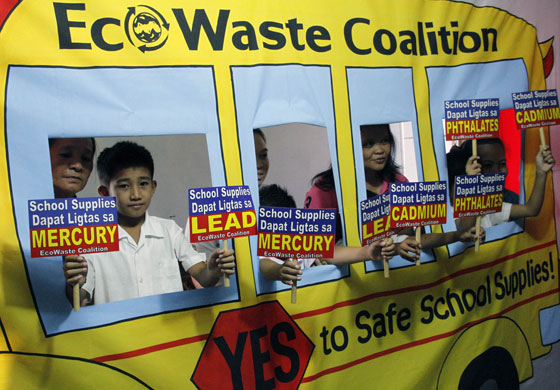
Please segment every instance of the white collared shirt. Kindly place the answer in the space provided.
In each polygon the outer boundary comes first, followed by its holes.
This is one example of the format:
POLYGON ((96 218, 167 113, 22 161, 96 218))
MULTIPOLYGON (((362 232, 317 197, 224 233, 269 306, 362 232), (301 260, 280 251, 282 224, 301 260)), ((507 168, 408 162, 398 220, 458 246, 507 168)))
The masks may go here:
POLYGON ((187 272, 194 264, 205 260, 205 255, 197 253, 184 235, 182 230, 174 221, 150 216, 146 212, 146 218, 141 228, 140 237, 138 244, 121 226, 118 227, 119 241, 119 251, 113 252, 90 254, 84 256, 88 262, 88 273, 86 281, 83 287, 93 298, 95 304, 179 291, 183 290, 179 268, 179 261, 187 272))
POLYGON ((495 226, 509 221, 511 212, 512 204, 507 202, 503 202, 501 211, 495 213, 489 214, 482 216, 481 221, 481 227, 487 229, 493 226, 495 226))

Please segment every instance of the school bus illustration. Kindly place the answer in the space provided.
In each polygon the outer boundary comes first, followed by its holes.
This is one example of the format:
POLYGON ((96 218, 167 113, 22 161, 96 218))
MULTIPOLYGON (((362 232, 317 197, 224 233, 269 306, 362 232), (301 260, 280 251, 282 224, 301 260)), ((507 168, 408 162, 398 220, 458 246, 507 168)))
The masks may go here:
MULTIPOLYGON (((234 238, 237 268, 230 287, 219 286, 88 306, 75 313, 66 297, 61 257, 32 258, 30 254, 28 200, 53 198, 48 138, 91 137, 110 145, 114 137, 142 137, 160 145, 155 176, 159 181, 158 193, 165 193, 163 178, 173 179, 194 168, 205 154, 209 186, 248 185, 257 204, 258 185, 253 129, 274 127, 279 142, 285 150, 275 168, 299 164, 288 172, 295 181, 322 151, 330 159, 345 244, 360 245, 359 203, 367 198, 359 126, 392 123, 408 143, 402 158, 413 157, 416 181, 448 180, 443 126, 443 101, 498 97, 505 116, 512 110, 511 93, 546 89, 542 55, 533 26, 503 10, 460 3, 432 1, 355 2, 351 4, 302 2, 285 4, 173 2, 119 3, 67 1, 37 2, 23 0, 11 10, 0 31, 3 104, 1 238, 0 370, 2 387, 55 388, 78 386, 88 388, 336 388, 473 389, 491 381, 509 390, 532 376, 532 360, 544 355, 558 339, 554 325, 560 297, 552 186, 549 178, 540 215, 491 227, 477 254, 471 244, 457 243, 422 251, 420 267, 397 257, 390 261, 390 278, 383 277, 383 265, 373 260, 341 267, 328 265, 306 269, 298 289, 298 304, 291 304, 287 286, 264 279, 259 271, 255 237, 234 238), (306 131, 292 124, 312 127, 323 135, 324 147, 309 145, 306 131)), ((517 191, 523 203, 532 190, 539 135, 533 130, 510 130, 502 136, 524 148, 512 151, 522 162, 517 191)), ((434 233, 456 230, 449 202, 447 224, 431 228, 434 233)), ((185 187, 173 195, 185 202, 174 217, 186 219, 185 187)))

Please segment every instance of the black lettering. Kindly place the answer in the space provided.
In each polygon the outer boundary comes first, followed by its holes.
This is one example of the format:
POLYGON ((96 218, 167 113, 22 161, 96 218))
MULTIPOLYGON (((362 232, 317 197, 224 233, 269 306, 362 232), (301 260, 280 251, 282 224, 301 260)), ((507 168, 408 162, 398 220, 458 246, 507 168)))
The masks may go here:
POLYGON ((270 360, 270 352, 268 351, 262 352, 261 347, 260 339, 266 337, 267 333, 267 328, 266 326, 250 331, 251 344, 256 388, 265 390, 266 389, 275 389, 275 381, 273 377, 267 380, 264 379, 264 364, 270 360))
POLYGON ((497 37, 498 33, 496 29, 492 28, 484 28, 482 29, 483 41, 483 45, 484 51, 488 51, 490 47, 490 36, 492 36, 492 44, 491 51, 495 52, 496 50, 497 52, 497 37))
POLYGON ((446 300, 452 317, 453 315, 453 318, 456 314, 454 307, 451 301, 451 299, 455 299, 458 305, 460 313, 464 315, 464 308, 460 298, 458 294, 454 293, 451 293, 451 289, 447 289, 446 300))
POLYGON ((511 289, 512 298, 516 297, 515 296, 515 294, 518 290, 519 282, 517 273, 512 273, 514 274, 510 274, 509 279, 510 279, 511 289))
POLYGON ((187 45, 190 50, 198 50, 198 46, 200 37, 201 26, 202 27, 214 51, 219 51, 223 50, 224 38, 230 11, 228 10, 220 10, 219 13, 216 29, 213 28, 204 9, 196 9, 194 16, 191 29, 186 19, 182 9, 172 9, 187 45))
POLYGON ((68 16, 68 10, 78 10, 82 11, 85 10, 85 3, 74 3, 70 4, 64 3, 53 3, 58 32, 59 46, 60 49, 91 49, 91 44, 87 43, 73 42, 71 37, 70 28, 86 28, 85 22, 79 21, 69 21, 68 16))
POLYGON ((320 336, 323 340, 323 352, 325 355, 329 355, 332 351, 327 345, 327 337, 329 333, 325 326, 323 326, 320 336))
POLYGON ((438 319, 443 320, 449 317, 450 313, 448 309, 444 309, 446 310, 441 314, 438 309, 438 304, 445 304, 445 300, 442 296, 435 301, 434 307, 434 311, 435 315, 438 319))
POLYGON ((486 303, 487 297, 487 293, 486 288, 484 284, 483 284, 477 289, 476 298, 476 304, 479 306, 484 306, 486 303))
POLYGON ((366 335, 362 337, 363 336, 358 336, 357 340, 358 340, 359 343, 367 343, 371 338, 372 334, 370 326, 361 322, 361 318, 364 317, 369 320, 370 316, 369 311, 363 310, 356 315, 355 322, 357 329, 361 329, 366 331, 366 335))
MULTIPOLYGON (((428 31, 426 34, 428 38, 428 42, 430 47, 430 54, 438 54, 438 48, 436 36, 436 32, 432 31, 428 31)), ((433 28, 433 23, 431 22, 426 22, 425 25, 426 28, 433 28)))
POLYGON ((542 280, 546 282, 547 281, 548 281, 550 273, 549 272, 548 268, 548 264, 547 262, 543 262, 541 266, 543 267, 541 269, 543 273, 542 280))
POLYGON ((388 55, 394 54, 396 50, 397 46, 396 37, 388 30, 384 29, 380 29, 375 32, 373 40, 373 44, 377 52, 381 54, 388 55), (387 37, 389 45, 389 48, 385 48, 383 41, 383 36, 387 37))
POLYGON ((275 45, 267 42, 263 42, 263 47, 267 49, 276 50, 282 49, 286 45, 286 40, 285 36, 281 33, 276 31, 271 30, 271 28, 277 28, 281 30, 283 29, 283 25, 279 23, 273 22, 263 22, 259 29, 260 34, 265 38, 275 42, 275 45))
POLYGON ((280 322, 273 327, 270 335, 272 348, 277 354, 282 355, 288 358, 290 362, 290 368, 288 372, 283 371, 281 366, 275 367, 275 375, 279 382, 288 383, 295 379, 300 368, 300 360, 296 350, 286 345, 281 344, 279 334, 284 332, 288 341, 294 340, 296 336, 294 329, 288 322, 280 322))
POLYGON ((103 50, 108 51, 115 51, 119 50, 123 48, 123 43, 109 44, 111 43, 106 42, 103 36, 103 28, 108 24, 112 24, 120 27, 120 20, 113 18, 101 18, 94 22, 91 29, 91 33, 92 39, 96 46, 103 50))
POLYGON ((422 299, 421 304, 421 309, 423 312, 427 312, 427 317, 423 317, 421 318, 421 322, 425 324, 430 324, 433 320, 434 315, 432 309, 430 305, 426 305, 427 302, 432 302, 433 300, 433 296, 431 295, 427 295, 422 299))
POLYGON ((498 291, 495 295, 497 299, 503 299, 505 296, 505 287, 502 282, 503 276, 499 270, 495 275, 494 279, 494 283, 498 291))
POLYGON ((234 355, 232 353, 223 336, 212 339, 222 354, 230 370, 232 381, 233 390, 242 390, 243 386, 241 368, 243 352, 247 337, 248 332, 242 332, 238 334, 236 346, 234 355))
POLYGON ((535 267, 535 280, 537 284, 541 282, 541 279, 539 275, 540 275, 541 271, 541 266, 540 264, 536 264, 535 267))
POLYGON ((317 52, 325 52, 331 50, 331 45, 322 46, 318 45, 316 41, 320 40, 325 41, 330 40, 330 35, 327 29, 321 26, 311 26, 306 32, 306 39, 307 43, 311 49, 317 52))
POLYGON ((411 311, 407 308, 405 308, 400 311, 399 312, 397 316, 397 326, 400 331, 405 331, 410 328, 411 324, 408 320, 411 318, 411 311))
POLYGON ((481 42, 480 37, 476 32, 463 31, 460 37, 459 44, 459 49, 461 52, 468 53, 472 53, 477 51, 481 48, 480 47, 481 42), (470 38, 472 42, 472 46, 471 47, 467 47, 465 40, 466 37, 470 38))
POLYGON ((347 349, 346 348, 348 344, 348 334, 345 328, 344 327, 339 325, 339 326, 334 327, 331 334, 331 343, 334 349, 338 352, 343 351, 341 350, 347 349), (341 332, 342 336, 342 343, 338 344, 336 340, 336 334, 341 332))
MULTIPOLYGON (((453 31, 452 36, 453 34, 453 49, 452 54, 455 55, 457 54, 457 49, 459 37, 459 32, 457 31, 453 31)), ((458 27, 458 23, 457 21, 453 21, 451 22, 450 23, 451 27, 457 28, 458 27)))
POLYGON ((519 295, 522 295, 524 289, 525 289, 527 281, 527 275, 524 269, 521 269, 518 271, 519 275, 519 295))
POLYGON ((394 317, 396 313, 395 306, 396 308, 396 304, 394 302, 390 304, 389 305, 386 314, 387 318, 388 328, 389 334, 393 334, 393 317, 394 317))
POLYGON ((440 41, 442 46, 442 51, 446 54, 452 54, 452 50, 449 46, 448 38, 451 33, 447 30, 445 26, 442 26, 438 32, 438 36, 440 37, 440 41))
POLYGON ((293 46, 296 50, 301 51, 305 49, 305 46, 299 43, 298 31, 303 29, 303 25, 301 23, 297 23, 297 18, 295 18, 288 20, 288 21, 285 25, 289 30, 290 31, 290 35, 291 41, 293 46))
POLYGON ((549 252, 549 260, 548 264, 545 260, 542 265, 542 270, 544 274, 542 279, 546 282, 549 278, 551 274, 551 272, 549 269, 549 263, 551 268, 553 267, 552 256, 551 252, 549 252))
POLYGON ((347 47, 354 53, 361 55, 366 55, 371 53, 371 48, 365 49, 361 49, 357 47, 354 43, 352 34, 352 30, 355 24, 360 23, 370 25, 370 20, 363 18, 354 18, 349 20, 345 23, 344 30, 344 35, 347 47))
POLYGON ((234 28, 239 27, 244 27, 244 29, 239 31, 235 32, 232 37, 232 42, 235 47, 240 50, 258 50, 258 45, 254 28, 249 22, 243 21, 232 22, 232 25, 234 28))
POLYGON ((422 22, 418 22, 417 25, 418 32, 417 35, 419 43, 419 51, 421 56, 427 55, 426 47, 424 37, 423 26, 422 22))
POLYGON ((373 328, 374 337, 379 338, 386 336, 388 334, 387 333, 384 314, 378 313, 372 316, 373 323, 374 321, 373 328))
POLYGON ((462 296, 463 303, 465 307, 466 310, 470 312, 475 306, 476 304, 476 294, 473 290, 469 289, 467 289, 463 291, 462 296))
POLYGON ((409 30, 399 31, 399 37, 408 37, 407 39, 403 39, 400 43, 400 49, 403 54, 412 55, 417 55, 417 44, 415 35, 413 31, 409 30))

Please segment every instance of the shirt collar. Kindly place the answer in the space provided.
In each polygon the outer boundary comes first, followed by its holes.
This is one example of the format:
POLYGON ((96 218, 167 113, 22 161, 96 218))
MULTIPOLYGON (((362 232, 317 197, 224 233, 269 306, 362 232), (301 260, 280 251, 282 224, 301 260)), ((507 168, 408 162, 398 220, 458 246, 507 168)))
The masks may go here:
MULTIPOLYGON (((140 239, 139 243, 143 242, 142 237, 150 237, 163 238, 164 234, 162 226, 159 224, 155 223, 153 218, 146 212, 145 220, 141 228, 140 239)), ((135 242, 125 229, 118 225, 119 237, 119 241, 126 239, 131 243, 136 244, 135 242)))

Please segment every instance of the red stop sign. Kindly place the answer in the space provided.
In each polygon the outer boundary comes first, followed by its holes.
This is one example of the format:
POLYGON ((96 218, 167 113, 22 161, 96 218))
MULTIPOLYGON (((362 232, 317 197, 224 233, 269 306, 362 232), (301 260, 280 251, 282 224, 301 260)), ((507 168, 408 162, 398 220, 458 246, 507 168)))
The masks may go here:
POLYGON ((254 306, 220 313, 214 324, 191 379, 198 389, 260 389, 295 389, 299 386, 309 361, 314 345, 277 301, 258 304, 254 306))

